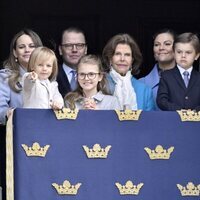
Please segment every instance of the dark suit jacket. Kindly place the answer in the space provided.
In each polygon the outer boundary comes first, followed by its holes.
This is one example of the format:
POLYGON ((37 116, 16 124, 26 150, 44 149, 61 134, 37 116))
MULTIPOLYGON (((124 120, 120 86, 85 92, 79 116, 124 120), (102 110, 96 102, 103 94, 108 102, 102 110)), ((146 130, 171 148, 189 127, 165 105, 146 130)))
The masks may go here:
POLYGON ((64 99, 64 97, 67 93, 71 91, 71 89, 69 81, 67 76, 62 66, 63 65, 60 65, 58 70, 58 74, 57 78, 58 86, 59 91, 63 97, 64 99))
POLYGON ((200 73, 193 69, 191 73, 191 76, 189 82, 188 88, 186 88, 185 84, 178 68, 176 67, 172 69, 164 72, 163 72, 160 80, 157 97, 157 103, 160 109, 162 110, 173 111, 183 109, 191 109, 200 110, 200 73))

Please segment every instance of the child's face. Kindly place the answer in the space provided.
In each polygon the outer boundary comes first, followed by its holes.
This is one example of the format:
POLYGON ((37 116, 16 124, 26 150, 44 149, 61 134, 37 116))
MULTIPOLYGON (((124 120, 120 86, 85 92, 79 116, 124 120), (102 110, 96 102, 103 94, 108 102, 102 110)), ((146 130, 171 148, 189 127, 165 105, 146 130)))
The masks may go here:
POLYGON ((186 69, 190 68, 193 64, 194 60, 197 60, 199 56, 199 54, 197 54, 194 48, 191 43, 177 43, 175 46, 175 59, 177 64, 181 67, 185 69, 186 69))
POLYGON ((36 62, 36 65, 34 67, 34 71, 38 74, 38 78, 41 80, 45 80, 49 78, 52 73, 53 69, 53 59, 51 58, 47 60, 44 60, 36 62))
POLYGON ((93 95, 95 95, 97 92, 97 86, 98 82, 102 80, 103 76, 100 74, 99 73, 99 69, 97 65, 91 64, 80 64, 78 67, 78 81, 80 85, 84 92, 88 92, 93 95))

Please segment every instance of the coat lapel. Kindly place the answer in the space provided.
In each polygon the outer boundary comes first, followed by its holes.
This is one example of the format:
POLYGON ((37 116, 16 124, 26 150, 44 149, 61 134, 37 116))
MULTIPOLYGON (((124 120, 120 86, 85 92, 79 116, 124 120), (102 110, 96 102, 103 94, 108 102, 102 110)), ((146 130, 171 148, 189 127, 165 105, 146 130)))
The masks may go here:
POLYGON ((188 89, 192 88, 193 86, 196 82, 198 80, 196 71, 193 69, 191 73, 190 80, 189 79, 188 89))
POLYGON ((176 66, 174 69, 174 77, 176 81, 177 81, 181 88, 182 87, 185 91, 187 89, 185 85, 182 77, 178 68, 176 66))

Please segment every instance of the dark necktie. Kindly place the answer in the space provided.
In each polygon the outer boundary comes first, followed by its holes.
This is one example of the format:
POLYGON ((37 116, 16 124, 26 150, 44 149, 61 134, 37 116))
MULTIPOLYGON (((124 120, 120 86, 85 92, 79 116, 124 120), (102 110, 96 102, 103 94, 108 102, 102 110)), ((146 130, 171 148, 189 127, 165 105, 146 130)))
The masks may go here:
POLYGON ((76 73, 76 71, 74 70, 71 71, 72 77, 71 82, 70 83, 72 91, 76 89, 77 87, 76 73))
POLYGON ((186 87, 188 87, 189 79, 189 72, 188 71, 184 71, 183 73, 184 77, 184 82, 186 87))

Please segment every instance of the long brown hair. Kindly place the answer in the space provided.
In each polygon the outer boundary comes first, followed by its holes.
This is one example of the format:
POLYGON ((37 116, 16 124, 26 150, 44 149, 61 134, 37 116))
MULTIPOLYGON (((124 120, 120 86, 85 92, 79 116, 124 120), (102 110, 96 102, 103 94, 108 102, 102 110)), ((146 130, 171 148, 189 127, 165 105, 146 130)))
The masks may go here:
MULTIPOLYGON (((107 86, 106 88, 107 82, 106 77, 102 64, 100 57, 95 55, 84 55, 80 60, 77 67, 77 71, 79 70, 79 66, 82 64, 88 64, 97 65, 99 70, 99 72, 102 76, 102 80, 99 82, 98 83, 97 87, 97 91, 101 91, 104 94, 109 94, 108 91, 107 86)), ((65 101, 67 106, 71 108, 69 109, 75 109, 75 103, 76 101, 84 96, 82 87, 81 87, 79 83, 78 84, 77 89, 73 92, 68 93, 64 98, 65 101)))
POLYGON ((8 59, 4 61, 3 65, 5 69, 9 69, 11 71, 11 75, 9 77, 8 82, 11 89, 16 92, 20 92, 21 90, 21 88, 17 86, 20 79, 20 64, 17 62, 16 61, 15 57, 13 53, 13 50, 16 49, 16 45, 18 38, 22 36, 22 35, 26 35, 30 36, 33 41, 35 47, 38 47, 43 45, 41 40, 39 36, 33 31, 29 29, 23 29, 15 35, 14 36, 10 44, 10 51, 8 59))

